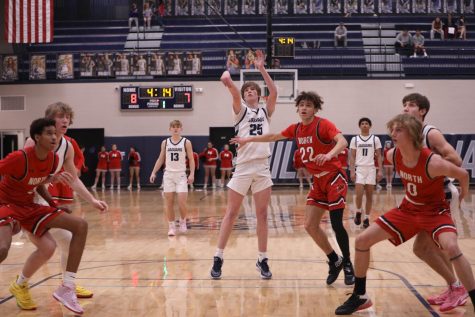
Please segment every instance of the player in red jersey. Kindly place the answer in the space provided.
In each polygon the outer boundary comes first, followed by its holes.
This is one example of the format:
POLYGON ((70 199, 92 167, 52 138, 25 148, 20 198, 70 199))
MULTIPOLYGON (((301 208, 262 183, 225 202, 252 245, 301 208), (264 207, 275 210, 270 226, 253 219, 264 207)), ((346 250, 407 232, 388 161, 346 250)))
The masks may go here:
POLYGON ((228 181, 231 177, 231 175, 233 167, 233 162, 232 162, 234 157, 232 152, 229 149, 229 145, 225 143, 223 151, 219 154, 219 156, 221 163, 220 167, 221 173, 221 180, 220 187, 225 187, 225 183, 227 177, 228 181))
POLYGON ((213 147, 213 143, 208 141, 207 145, 207 149, 206 147, 199 156, 204 158, 205 159, 204 164, 205 173, 204 182, 204 189, 208 188, 207 187, 209 177, 211 176, 211 178, 212 188, 216 188, 216 173, 217 161, 219 157, 219 154, 217 149, 213 147))
MULTIPOLYGON (((335 314, 340 315, 346 315, 373 306, 366 292, 366 273, 369 265, 370 255, 370 248, 377 243, 387 239, 396 246, 403 243, 423 231, 429 234, 435 244, 447 254, 463 284, 469 292, 472 302, 475 303, 475 281, 470 264, 461 251, 457 242, 457 231, 450 214, 450 206, 445 197, 443 185, 445 176, 455 178, 459 181, 461 188, 460 199, 468 194, 469 186, 469 176, 467 171, 447 161, 427 148, 423 148, 422 137, 422 123, 414 117, 408 114, 400 114, 387 123, 387 127, 397 148, 388 151, 387 157, 401 177, 405 190, 405 196, 400 206, 389 211, 381 216, 362 233, 357 236, 355 243, 355 271, 356 281, 353 293, 345 303, 336 309, 335 314)), ((440 311, 444 311, 443 304, 440 311)))
POLYGON ((105 190, 106 185, 106 173, 108 169, 108 153, 106 150, 105 146, 101 146, 101 150, 98 154, 98 161, 96 169, 96 177, 94 183, 94 184, 91 188, 92 190, 96 190, 99 179, 102 174, 102 190, 105 190))
MULTIPOLYGON (((439 305, 445 310, 453 309, 464 302, 468 295, 464 287, 457 279, 453 267, 448 258, 442 251, 433 244, 430 236, 424 232, 420 232, 416 237, 413 247, 414 254, 429 265, 431 268, 444 278, 448 286, 446 290, 441 294, 429 296, 427 300, 430 304, 439 305)), ((423 124, 423 142, 426 147, 446 160, 458 166, 462 166, 462 159, 455 149, 450 145, 439 130, 433 126, 424 123, 425 118, 430 109, 430 102, 427 97, 417 93, 412 93, 402 98, 403 112, 412 115, 423 124)), ((459 202, 456 198, 458 191, 449 179, 444 182, 446 197, 447 200, 451 201, 451 210, 459 209, 459 202)))
MULTIPOLYGON (((97 209, 102 210, 107 210, 108 206, 105 202, 96 199, 87 189, 78 177, 74 159, 75 154, 71 143, 65 138, 65 134, 74 117, 74 112, 70 106, 61 102, 57 102, 48 106, 45 112, 45 118, 54 119, 56 123, 56 132, 57 146, 55 151, 59 159, 58 165, 54 173, 58 173, 64 170, 73 176, 73 180, 69 184, 78 195, 97 209)), ((53 254, 55 249, 55 245, 44 239, 40 239, 27 232, 28 237, 37 248, 29 257, 17 279, 11 283, 9 291, 15 296, 19 308, 26 309, 23 307, 37 307, 29 294, 28 281, 33 275, 49 258, 44 256, 46 254, 53 254)), ((69 231, 60 229, 52 229, 50 233, 60 248, 60 252, 61 266, 63 274, 67 274, 66 267, 72 236, 69 231)), ((51 184, 47 186, 48 192, 39 192, 43 199, 37 198, 44 206, 52 203, 63 205, 66 203, 72 203, 70 199, 63 200, 58 197, 54 200, 51 196, 56 193, 63 192, 62 189, 57 189, 57 184, 51 184)), ((76 292, 78 297, 88 298, 93 296, 92 292, 77 285, 76 292)), ((28 139, 25 144, 25 149, 34 144, 33 139, 28 139)), ((72 199, 72 192, 70 194, 72 199)))
POLYGON ((129 185, 127 188, 128 190, 132 190, 133 177, 135 173, 135 176, 137 185, 137 189, 140 190, 141 186, 140 185, 140 166, 141 158, 140 154, 133 145, 130 149, 128 156, 129 166, 129 175, 130 173, 129 181, 129 185))
MULTIPOLYGON (((69 231, 72 235, 67 260, 66 272, 63 276, 63 284, 54 292, 53 297, 62 303, 69 309, 78 314, 82 314, 83 310, 77 301, 74 278, 80 263, 87 236, 87 221, 64 212, 65 208, 58 208, 48 193, 45 184, 55 180, 70 183, 74 182, 74 175, 67 171, 60 172, 53 176, 60 163, 60 158, 53 151, 56 146, 56 139, 55 120, 41 118, 34 121, 30 127, 30 133, 35 145, 12 153, 6 158, 0 161, 0 174, 4 176, 0 184, 0 260, 5 259, 11 242, 12 231, 9 225, 13 220, 20 222, 23 228, 29 235, 37 246, 42 245, 49 245, 53 247, 39 249, 31 255, 46 261, 54 253, 55 242, 48 229, 59 228, 69 231), (47 198, 50 205, 41 205, 34 202, 35 189, 47 198)), ((14 287, 21 289, 28 289, 27 281, 20 284, 12 283, 10 290, 14 287)), ((36 305, 20 307, 24 309, 35 309, 36 305)))
POLYGON ((117 190, 120 190, 120 178, 121 166, 122 156, 121 152, 117 150, 117 146, 118 145, 114 144, 112 146, 112 150, 108 153, 109 169, 111 177, 111 184, 110 189, 113 190, 114 188, 114 179, 116 180, 117 188, 117 190))
POLYGON ((299 187, 303 189, 303 180, 305 177, 310 187, 312 185, 312 181, 310 173, 307 170, 304 164, 303 164, 299 150, 298 149, 294 151, 293 160, 293 166, 296 171, 296 176, 298 177, 299 181, 299 187))
POLYGON ((343 268, 345 276, 345 284, 350 285, 354 283, 354 277, 350 256, 348 235, 343 225, 343 216, 347 187, 346 177, 337 156, 348 144, 345 138, 331 121, 316 116, 317 112, 322 109, 323 100, 319 95, 313 92, 302 92, 296 99, 297 111, 301 119, 301 123, 293 124, 278 134, 266 134, 261 136, 232 139, 232 143, 243 145, 248 142, 267 142, 288 139, 295 139, 301 158, 307 169, 313 176, 313 185, 307 197, 305 229, 316 243, 325 253, 329 260, 329 273, 326 283, 330 286, 336 279, 343 268), (343 258, 335 253, 324 231, 320 227, 320 223, 325 210, 329 210, 331 222, 338 243, 343 254, 343 258))

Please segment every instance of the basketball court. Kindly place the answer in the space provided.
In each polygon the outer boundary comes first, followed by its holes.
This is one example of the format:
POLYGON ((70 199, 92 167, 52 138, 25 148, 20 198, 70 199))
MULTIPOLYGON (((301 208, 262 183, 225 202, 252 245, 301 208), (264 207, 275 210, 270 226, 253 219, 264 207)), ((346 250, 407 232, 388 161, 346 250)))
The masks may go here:
MULTIPOLYGON (((325 256, 306 233, 303 224, 307 188, 274 187, 268 215, 269 229, 269 263, 274 277, 270 280, 261 280, 255 266, 257 256, 256 223, 250 195, 246 198, 225 251, 222 280, 211 280, 209 276, 220 224, 226 208, 226 191, 221 189, 204 191, 198 190, 189 193, 189 207, 188 232, 167 238, 167 223, 165 219, 162 192, 155 189, 138 191, 97 191, 98 198, 110 202, 110 211, 102 215, 84 203, 75 203, 74 214, 86 218, 89 223, 89 233, 86 247, 77 280, 78 284, 94 291, 94 298, 79 300, 85 311, 83 316, 333 316, 335 308, 347 298, 353 287, 344 285, 342 274, 331 287, 325 284, 328 268, 325 256)), ((367 287, 375 306, 353 315, 358 316, 442 316, 437 307, 428 305, 424 298, 428 295, 441 292, 445 287, 443 280, 412 253, 412 240, 397 248, 388 242, 377 244, 372 250, 367 287)), ((0 311, 2 317, 19 316, 70 316, 74 315, 53 299, 52 293, 61 281, 59 258, 57 254, 31 279, 31 293, 38 305, 37 311, 21 311, 8 291, 8 285, 20 271, 27 255, 34 249, 26 237, 16 235, 7 260, 0 267, 0 311)), ((459 234, 459 244, 469 259, 475 259, 475 191, 461 209, 453 212, 459 234)), ((373 218, 399 203, 403 196, 401 188, 395 188, 392 192, 382 191, 375 195, 373 218)), ((354 257, 354 238, 362 229, 354 225, 349 210, 353 208, 354 191, 350 189, 344 223, 350 235, 351 252, 354 257)), ((475 316, 469 300, 466 306, 455 309, 448 316, 475 316)), ((338 248, 329 221, 325 218, 323 225, 333 246, 338 248)))

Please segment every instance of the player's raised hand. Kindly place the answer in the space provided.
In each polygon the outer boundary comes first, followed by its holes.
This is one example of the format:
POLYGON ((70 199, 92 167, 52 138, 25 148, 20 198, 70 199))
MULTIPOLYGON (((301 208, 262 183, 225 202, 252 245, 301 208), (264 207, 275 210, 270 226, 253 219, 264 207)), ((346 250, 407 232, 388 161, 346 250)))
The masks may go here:
POLYGON ((229 72, 230 71, 224 71, 220 79, 222 82, 226 87, 230 87, 232 85, 232 81, 231 76, 229 72))
POLYGON ((262 50, 257 50, 256 53, 256 59, 254 60, 254 64, 257 69, 259 69, 265 65, 265 56, 262 50))

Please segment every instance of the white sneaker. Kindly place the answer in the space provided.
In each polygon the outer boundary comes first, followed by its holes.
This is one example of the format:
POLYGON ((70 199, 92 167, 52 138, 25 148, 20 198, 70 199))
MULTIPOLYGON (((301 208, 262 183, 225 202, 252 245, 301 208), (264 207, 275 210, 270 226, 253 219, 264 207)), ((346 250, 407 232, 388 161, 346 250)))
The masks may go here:
POLYGON ((175 236, 176 234, 176 232, 175 225, 169 225, 168 237, 169 236, 175 236))
POLYGON ((214 182, 212 185, 213 190, 214 189, 216 189, 216 184, 214 182))
POLYGON ((182 233, 184 233, 188 230, 187 229, 186 219, 180 219, 179 227, 179 231, 182 233))
POLYGON ((139 183, 137 186, 138 191, 139 190, 141 189, 141 185, 139 183))
POLYGON ((91 186, 91 190, 95 191, 97 187, 98 186, 95 185, 91 186))
POLYGON ((127 188, 127 190, 131 191, 132 190, 132 186, 130 184, 127 188))
POLYGON ((207 189, 207 185, 205 184, 203 187, 204 191, 205 190, 207 189))
POLYGON ((303 183, 300 183, 299 186, 299 188, 303 188, 303 183))
POLYGON ((114 188, 114 186, 110 186, 110 190, 113 190, 114 188))

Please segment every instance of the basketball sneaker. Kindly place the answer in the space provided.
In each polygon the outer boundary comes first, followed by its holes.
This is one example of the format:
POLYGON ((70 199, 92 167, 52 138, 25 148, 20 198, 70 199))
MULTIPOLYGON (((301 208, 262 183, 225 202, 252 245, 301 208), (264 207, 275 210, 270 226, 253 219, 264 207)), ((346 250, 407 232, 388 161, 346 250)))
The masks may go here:
POLYGON ((351 261, 345 261, 344 266, 343 264, 343 269, 345 280, 344 278, 345 285, 352 285, 355 283, 355 279, 353 267, 351 261))
POLYGON ((187 232, 187 226, 186 219, 180 219, 179 224, 179 230, 182 234, 183 233, 187 232))
POLYGON ((355 225, 360 225, 361 223, 361 218, 362 212, 358 211, 357 210, 354 220, 355 225))
POLYGON ((270 279, 272 278, 272 274, 268 265, 268 260, 269 259, 265 258, 261 261, 258 260, 256 263, 256 269, 261 272, 260 273, 262 279, 270 279))
POLYGON ((343 261, 343 259, 340 255, 338 261, 334 262, 327 262, 329 266, 329 271, 328 276, 326 281, 327 285, 330 285, 335 282, 344 266, 343 261))
POLYGON ((91 190, 94 191, 96 191, 97 187, 98 186, 94 185, 92 187, 91 185, 91 190))
POLYGON ((363 228, 368 228, 370 224, 369 223, 369 218, 365 218, 367 219, 364 219, 363 224, 363 228))
POLYGON ((61 303, 68 309, 75 313, 80 315, 84 312, 83 308, 79 305, 75 291, 71 288, 64 285, 62 285, 58 287, 58 288, 53 294, 54 298, 61 303))
POLYGON ((349 298, 349 299, 336 309, 335 312, 336 315, 350 315, 355 312, 361 310, 368 308, 372 306, 372 302, 366 294, 364 295, 358 295, 353 293, 349 298))
POLYGON ((221 270, 224 260, 221 258, 217 256, 214 256, 214 261, 213 266, 210 272, 210 275, 212 279, 220 279, 221 277, 222 272, 221 270))
POLYGON ((127 188, 127 190, 131 191, 132 189, 132 185, 129 185, 127 188))
POLYGON ((176 232, 175 225, 170 224, 169 227, 168 236, 175 236, 176 234, 176 232))
POLYGON ((437 295, 433 295, 427 298, 427 302, 431 305, 440 305, 444 303, 446 301, 451 290, 450 286, 442 293, 437 295))
POLYGON ((78 285, 77 284, 75 289, 77 297, 78 298, 92 298, 93 296, 93 292, 85 288, 78 285))
POLYGON ((140 190, 141 189, 141 185, 139 184, 137 184, 137 190, 140 190))
POLYGON ((469 296, 469 295, 465 288, 461 285, 462 286, 450 286, 450 291, 447 298, 440 307, 440 311, 442 312, 446 312, 454 309, 458 306, 462 306, 466 303, 469 296))
POLYGON ((20 285, 16 283, 18 276, 17 277, 10 285, 9 288, 10 293, 15 297, 17 304, 17 306, 24 310, 35 310, 37 307, 36 303, 33 300, 29 291, 29 286, 27 282, 25 282, 20 285))

